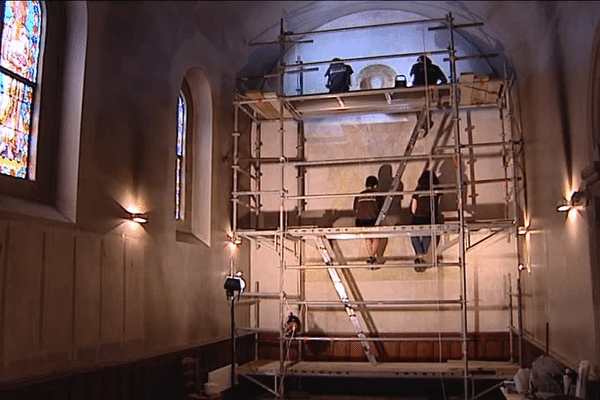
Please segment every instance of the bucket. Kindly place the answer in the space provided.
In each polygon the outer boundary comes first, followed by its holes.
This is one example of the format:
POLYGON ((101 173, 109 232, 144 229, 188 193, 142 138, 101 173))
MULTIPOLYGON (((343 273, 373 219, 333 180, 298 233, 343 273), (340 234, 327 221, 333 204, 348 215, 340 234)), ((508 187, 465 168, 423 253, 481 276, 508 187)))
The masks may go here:
POLYGON ((406 88, 407 86, 407 80, 405 75, 397 75, 395 78, 395 88, 406 88))

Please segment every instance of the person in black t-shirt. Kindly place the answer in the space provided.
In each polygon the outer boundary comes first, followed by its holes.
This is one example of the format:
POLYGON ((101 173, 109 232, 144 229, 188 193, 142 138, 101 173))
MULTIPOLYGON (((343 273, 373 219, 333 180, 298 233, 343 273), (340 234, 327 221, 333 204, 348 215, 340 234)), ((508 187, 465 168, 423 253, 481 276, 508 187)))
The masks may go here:
POLYGON ((413 78, 412 86, 432 85, 447 84, 447 79, 440 67, 432 63, 432 62, 428 57, 421 55, 411 69, 410 74, 413 78), (428 78, 426 83, 425 75, 428 78))
MULTIPOLYGON (((411 225, 427 225, 432 223, 431 217, 434 216, 434 224, 441 223, 441 214, 439 205, 441 194, 435 194, 432 199, 431 194, 419 194, 415 193, 412 197, 411 202, 411 211, 412 215, 411 220, 411 225)), ((422 264, 426 262, 423 259, 424 255, 428 252, 431 241, 431 235, 426 235, 422 236, 411 236, 411 240, 415 253, 415 264, 422 264)), ((430 190, 430 178, 433 182, 434 187, 439 184, 439 179, 432 171, 426 170, 421 174, 415 191, 425 191, 430 190)), ((426 267, 414 266, 415 271, 420 272, 425 271, 426 267)), ((436 234, 436 243, 439 243, 439 236, 436 234)))
POLYGON ((325 74, 327 81, 325 86, 329 89, 329 93, 340 93, 349 91, 350 83, 350 76, 352 75, 353 71, 351 67, 341 62, 339 58, 334 58, 328 69, 325 74))
MULTIPOLYGON (((384 196, 371 195, 373 196, 361 196, 355 197, 353 207, 356 212, 356 226, 361 227, 374 226, 384 202, 384 196)), ((367 249, 369 256, 367 260, 368 265, 378 263, 378 256, 383 256, 387 243, 387 239, 377 238, 366 238, 365 240, 367 249)), ((378 186, 378 179, 372 175, 366 178, 366 189, 360 194, 371 193, 376 193, 378 186)))

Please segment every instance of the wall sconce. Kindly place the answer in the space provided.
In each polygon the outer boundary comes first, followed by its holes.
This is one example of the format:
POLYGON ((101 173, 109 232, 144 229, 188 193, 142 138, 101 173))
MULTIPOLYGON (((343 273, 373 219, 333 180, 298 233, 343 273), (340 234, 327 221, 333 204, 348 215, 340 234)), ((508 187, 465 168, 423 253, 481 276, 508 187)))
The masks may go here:
POLYGON ((140 224, 143 224, 148 222, 148 214, 146 213, 130 213, 130 218, 131 220, 140 224))
POLYGON ((517 230, 517 234, 520 235, 526 235, 528 231, 527 227, 525 226, 519 226, 517 230))
POLYGON ((583 190, 574 191, 569 200, 562 199, 563 201, 557 208, 557 212, 565 212, 569 211, 572 207, 583 206, 583 207, 587 206, 588 199, 587 195, 587 191, 583 190))
POLYGON ((530 267, 525 265, 522 263, 521 262, 518 266, 518 270, 521 271, 525 271, 529 273, 531 273, 531 269, 530 267))
POLYGON ((242 243, 242 239, 241 237, 236 235, 230 234, 229 237, 229 242, 234 245, 238 246, 242 243))

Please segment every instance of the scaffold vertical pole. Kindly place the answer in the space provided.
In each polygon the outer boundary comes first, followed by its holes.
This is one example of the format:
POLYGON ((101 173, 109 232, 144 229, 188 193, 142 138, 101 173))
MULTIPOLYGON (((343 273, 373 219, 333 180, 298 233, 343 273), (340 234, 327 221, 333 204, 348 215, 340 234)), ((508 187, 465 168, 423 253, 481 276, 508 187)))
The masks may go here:
POLYGON ((457 191, 459 230, 459 260, 461 271, 461 309, 462 347, 464 366, 464 399, 468 400, 469 394, 469 384, 468 351, 467 334, 468 330, 467 309, 466 271, 465 252, 465 229, 463 195, 464 191, 461 147, 459 122, 460 118, 458 84, 458 80, 456 66, 456 54, 454 38, 454 23, 452 14, 448 13, 447 18, 450 36, 450 60, 451 78, 454 113, 455 135, 455 155, 457 159, 457 165, 456 169, 457 179, 457 191))
POLYGON ((510 85, 508 79, 505 82, 506 86, 504 96, 504 100, 508 119, 507 128, 509 132, 512 167, 513 193, 514 232, 516 240, 517 254, 517 302, 518 342, 519 366, 523 368, 523 349, 522 344, 523 328, 522 317, 521 278, 522 270, 521 265, 524 265, 523 258, 523 246, 519 237, 518 232, 520 220, 519 193, 519 180, 517 162, 517 155, 514 132, 512 125, 513 117, 510 96, 510 85))
MULTIPOLYGON (((233 155, 232 170, 233 180, 232 187, 233 191, 232 200, 232 223, 231 228, 234 235, 237 230, 238 208, 239 197, 238 192, 238 179, 239 157, 239 120, 238 122, 239 114, 239 106, 234 106, 234 130, 232 134, 233 140, 233 155)), ((230 275, 233 276, 233 267, 231 267, 230 275)))
POLYGON ((280 23, 279 48, 280 52, 279 57, 279 62, 280 66, 279 71, 279 129, 280 143, 279 166, 279 226, 278 231, 279 245, 277 246, 279 262, 279 317, 278 321, 279 331, 279 354, 280 358, 279 375, 280 375, 278 392, 280 398, 284 398, 284 370, 285 366, 284 343, 283 338, 285 333, 283 321, 284 317, 284 253, 284 240, 285 220, 284 216, 285 208, 284 167, 285 157, 284 148, 285 130, 283 117, 284 107, 284 74, 285 34, 283 24, 283 18, 281 18, 280 23))

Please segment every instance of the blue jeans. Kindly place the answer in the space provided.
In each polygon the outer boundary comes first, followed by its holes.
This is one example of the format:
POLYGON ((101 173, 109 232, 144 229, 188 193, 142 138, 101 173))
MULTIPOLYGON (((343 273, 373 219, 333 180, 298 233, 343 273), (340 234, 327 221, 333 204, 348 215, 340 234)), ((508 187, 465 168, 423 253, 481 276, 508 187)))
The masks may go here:
MULTIPOLYGON (((431 236, 428 235, 424 236, 411 236, 411 242, 415 252, 416 256, 421 256, 427 253, 428 250, 431 243, 431 236)), ((425 217, 413 216, 411 220, 411 224, 416 225, 425 225, 430 224, 430 217, 425 217)), ((440 235, 436 235, 436 244, 438 244, 440 239, 440 235)))

